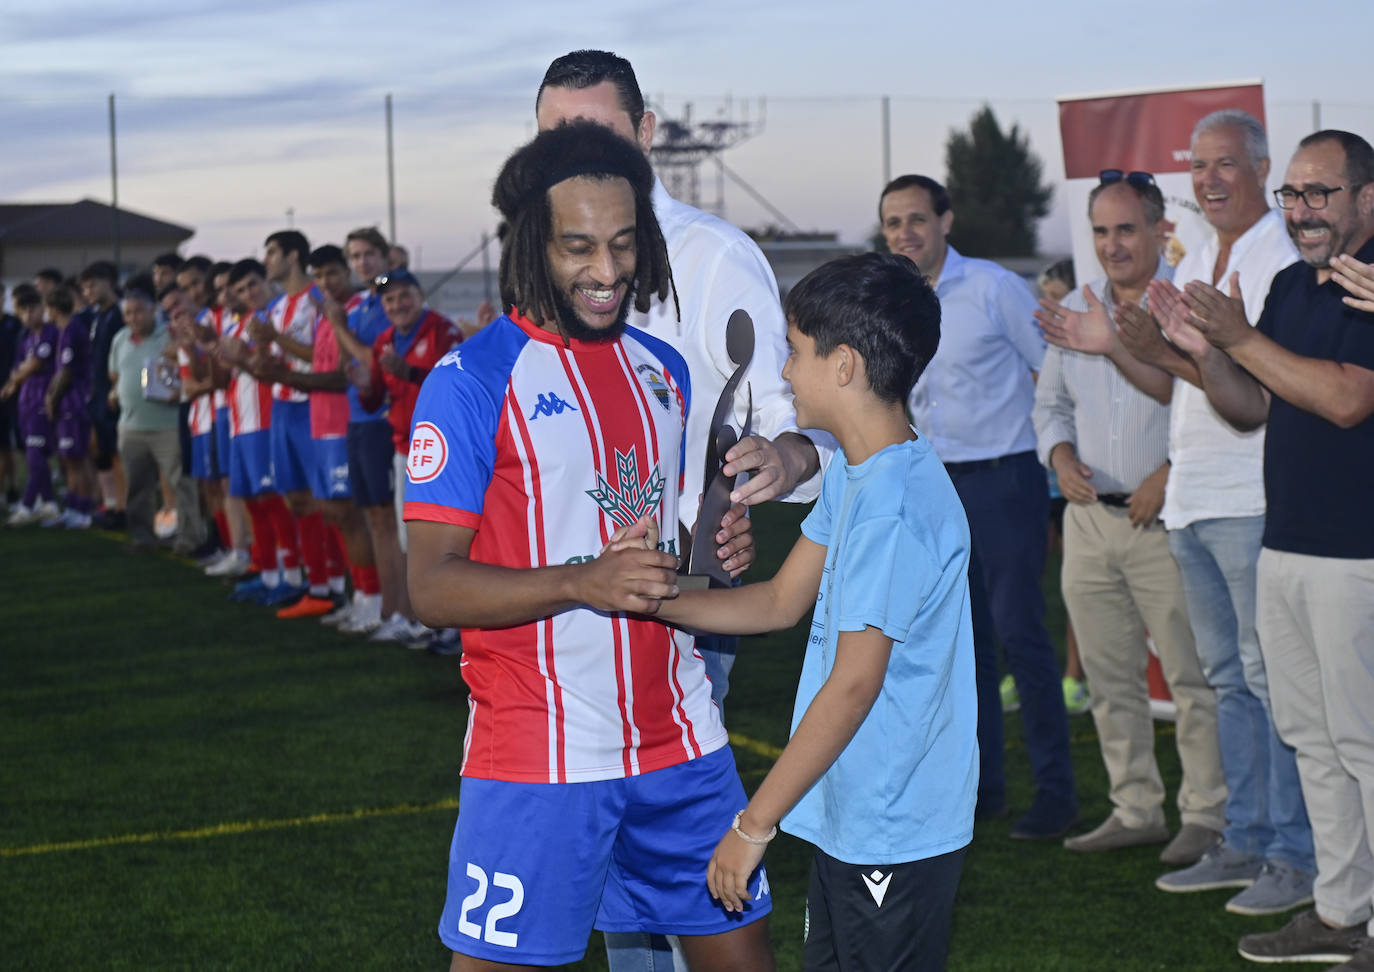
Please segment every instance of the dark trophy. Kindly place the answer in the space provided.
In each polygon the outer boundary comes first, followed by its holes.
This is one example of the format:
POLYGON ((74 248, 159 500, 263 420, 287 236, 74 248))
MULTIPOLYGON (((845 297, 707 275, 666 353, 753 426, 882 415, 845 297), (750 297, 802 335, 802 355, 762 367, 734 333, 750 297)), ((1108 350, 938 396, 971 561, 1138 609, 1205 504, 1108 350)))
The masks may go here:
POLYGON ((704 470, 702 499, 683 574, 678 579, 679 588, 687 590, 731 586, 731 578, 715 554, 719 544, 714 540, 722 519, 731 506, 730 494, 734 488, 736 477, 723 475, 724 456, 737 441, 750 435, 752 428, 752 391, 747 384, 748 402, 744 426, 739 434, 727 421, 738 385, 752 358, 755 342, 752 320, 746 311, 737 308, 728 319, 726 334, 726 351, 736 369, 726 383, 715 408, 708 432, 704 470))

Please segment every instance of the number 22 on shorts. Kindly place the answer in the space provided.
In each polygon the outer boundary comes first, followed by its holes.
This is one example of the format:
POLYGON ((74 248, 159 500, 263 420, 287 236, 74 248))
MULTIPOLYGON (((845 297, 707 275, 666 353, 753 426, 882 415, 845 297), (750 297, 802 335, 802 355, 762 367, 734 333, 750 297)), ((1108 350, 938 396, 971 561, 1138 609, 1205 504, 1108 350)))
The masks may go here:
POLYGON ((459 918, 458 927, 461 934, 499 946, 513 948, 517 947, 518 939, 517 933, 499 930, 497 926, 500 921, 518 913, 523 905, 524 893, 522 882, 514 875, 502 872, 494 872, 490 881, 483 869, 471 862, 467 862, 466 874, 477 882, 477 889, 463 899, 459 918), (507 901, 493 905, 488 911, 484 928, 467 919, 471 910, 483 906, 488 892, 489 884, 508 890, 512 895, 507 901))

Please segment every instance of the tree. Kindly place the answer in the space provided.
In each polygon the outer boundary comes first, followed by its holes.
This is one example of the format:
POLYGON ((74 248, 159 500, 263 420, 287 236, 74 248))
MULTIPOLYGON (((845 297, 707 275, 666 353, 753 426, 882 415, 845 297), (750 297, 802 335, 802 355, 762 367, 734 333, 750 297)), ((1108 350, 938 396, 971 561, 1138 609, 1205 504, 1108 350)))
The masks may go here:
POLYGON ((973 115, 967 132, 952 131, 946 146, 947 184, 955 217, 948 241, 964 255, 982 257, 1034 256, 1037 248, 1037 221, 1048 213, 1053 188, 1042 183, 1043 163, 1030 149, 1028 136, 1015 124, 1004 134, 988 104, 973 115))

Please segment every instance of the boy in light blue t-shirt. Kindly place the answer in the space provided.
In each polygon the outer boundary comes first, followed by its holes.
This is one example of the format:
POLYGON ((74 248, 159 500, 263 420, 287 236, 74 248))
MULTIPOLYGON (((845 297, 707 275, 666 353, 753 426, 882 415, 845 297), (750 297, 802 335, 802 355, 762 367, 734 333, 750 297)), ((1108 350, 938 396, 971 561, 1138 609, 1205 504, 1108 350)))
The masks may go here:
MULTIPOLYGON (((711 892, 733 911, 750 897, 746 884, 778 826, 816 845, 807 904, 806 969, 943 969, 955 893, 972 830, 977 781, 976 700, 968 587, 969 531, 962 506, 938 457, 908 423, 903 403, 938 346, 940 306, 931 286, 907 258, 867 253, 827 263, 803 279, 787 297, 789 357, 782 373, 793 387, 799 426, 831 432, 841 445, 794 548, 774 579, 730 590, 688 591, 661 602, 658 617, 667 622, 729 635, 787 629, 815 605, 788 746, 716 850, 706 875, 711 892)), ((622 542, 642 533, 656 543, 652 526, 643 520, 622 542)))

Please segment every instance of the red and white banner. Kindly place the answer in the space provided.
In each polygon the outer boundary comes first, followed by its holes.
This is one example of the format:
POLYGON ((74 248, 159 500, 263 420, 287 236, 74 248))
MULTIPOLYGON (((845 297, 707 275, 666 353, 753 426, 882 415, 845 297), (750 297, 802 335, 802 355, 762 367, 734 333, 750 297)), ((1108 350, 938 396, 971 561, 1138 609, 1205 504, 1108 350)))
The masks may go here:
POLYGON ((1088 194, 1098 183, 1102 169, 1151 172, 1166 201, 1166 219, 1172 224, 1165 255, 1170 265, 1176 265, 1186 251, 1199 244, 1208 230, 1194 197, 1190 174, 1190 136, 1195 125, 1203 116, 1224 108, 1239 108, 1265 122, 1262 81, 1223 83, 1198 87, 1146 90, 1059 98, 1058 102, 1076 278, 1081 284, 1103 275, 1094 251, 1087 211, 1088 194))

